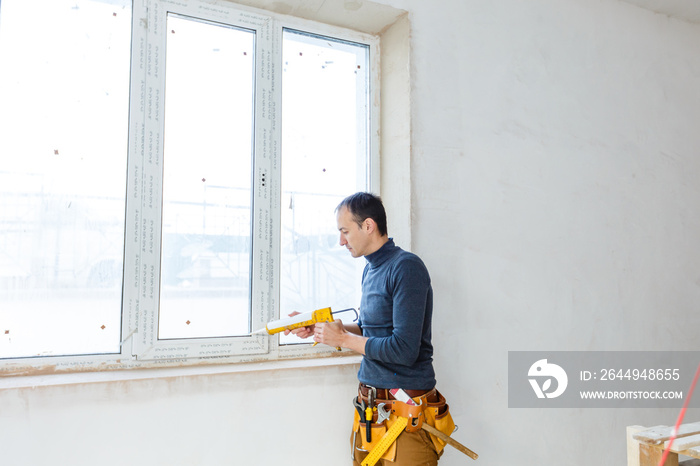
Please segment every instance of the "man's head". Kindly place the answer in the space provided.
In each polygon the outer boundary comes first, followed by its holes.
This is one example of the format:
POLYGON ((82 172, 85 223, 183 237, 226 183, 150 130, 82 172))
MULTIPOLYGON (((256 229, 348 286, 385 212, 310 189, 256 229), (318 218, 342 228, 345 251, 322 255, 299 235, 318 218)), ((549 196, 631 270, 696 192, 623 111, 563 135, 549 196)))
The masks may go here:
POLYGON ((365 256, 378 250, 387 240, 387 223, 385 210, 380 198, 369 193, 359 192, 344 199, 336 209, 337 222, 340 233, 340 245, 347 247, 353 257, 365 256))

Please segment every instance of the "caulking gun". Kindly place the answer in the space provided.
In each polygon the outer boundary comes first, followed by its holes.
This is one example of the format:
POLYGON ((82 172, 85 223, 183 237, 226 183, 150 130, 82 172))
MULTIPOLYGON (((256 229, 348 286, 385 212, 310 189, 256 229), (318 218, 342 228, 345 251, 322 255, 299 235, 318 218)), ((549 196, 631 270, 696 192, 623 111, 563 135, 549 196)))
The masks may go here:
POLYGON ((312 311, 299 314, 287 318, 271 321, 263 328, 252 332, 252 334, 265 333, 272 335, 287 330, 291 330, 312 325, 321 322, 334 322, 333 315, 349 311, 355 312, 355 321, 358 317, 358 312, 353 308, 345 309, 333 312, 330 307, 312 311))

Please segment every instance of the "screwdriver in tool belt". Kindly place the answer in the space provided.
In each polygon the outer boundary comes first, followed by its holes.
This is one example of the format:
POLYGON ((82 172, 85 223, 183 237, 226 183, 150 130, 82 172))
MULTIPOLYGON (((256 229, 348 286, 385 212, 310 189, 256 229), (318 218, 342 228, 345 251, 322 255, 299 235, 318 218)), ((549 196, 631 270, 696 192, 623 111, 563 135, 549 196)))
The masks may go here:
POLYGON ((368 396, 368 404, 365 410, 365 415, 366 423, 365 421, 366 431, 366 439, 368 443, 371 443, 372 432, 371 431, 371 426, 373 419, 374 401, 375 403, 374 396, 374 392, 370 389, 368 396))

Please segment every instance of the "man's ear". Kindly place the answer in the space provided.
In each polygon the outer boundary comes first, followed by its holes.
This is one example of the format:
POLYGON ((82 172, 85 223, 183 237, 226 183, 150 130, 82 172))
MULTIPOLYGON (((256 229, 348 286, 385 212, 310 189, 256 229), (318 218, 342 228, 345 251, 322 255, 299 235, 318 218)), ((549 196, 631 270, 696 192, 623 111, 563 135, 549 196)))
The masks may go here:
POLYGON ((368 232, 366 233, 371 233, 377 229, 377 225, 375 221, 371 218, 368 218, 363 221, 363 229, 368 232))

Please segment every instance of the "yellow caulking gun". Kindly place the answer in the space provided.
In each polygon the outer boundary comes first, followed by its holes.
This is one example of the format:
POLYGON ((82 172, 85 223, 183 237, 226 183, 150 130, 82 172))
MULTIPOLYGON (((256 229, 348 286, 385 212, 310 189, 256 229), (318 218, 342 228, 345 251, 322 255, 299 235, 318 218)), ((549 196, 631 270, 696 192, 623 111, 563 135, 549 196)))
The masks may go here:
MULTIPOLYGON (((251 334, 265 333, 272 335, 286 330, 290 330, 313 325, 320 322, 334 322, 333 315, 349 311, 355 312, 355 321, 358 317, 358 312, 353 308, 345 309, 333 312, 330 307, 304 313, 298 314, 287 318, 271 321, 263 328, 255 331, 251 334)), ((318 344, 315 341, 314 345, 318 344)))

